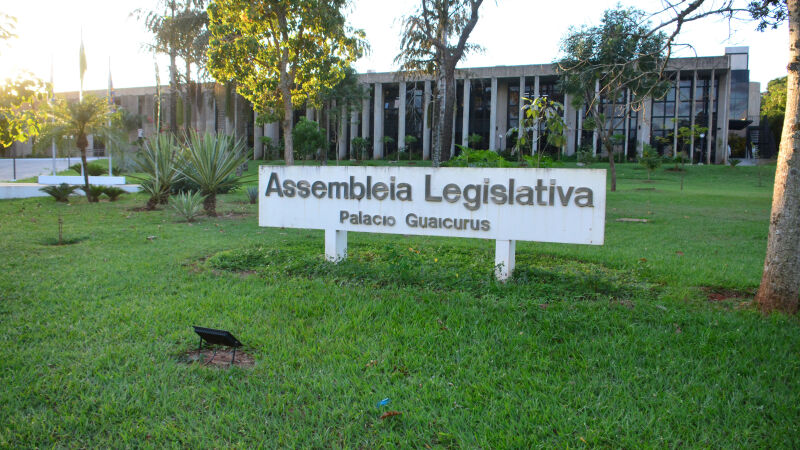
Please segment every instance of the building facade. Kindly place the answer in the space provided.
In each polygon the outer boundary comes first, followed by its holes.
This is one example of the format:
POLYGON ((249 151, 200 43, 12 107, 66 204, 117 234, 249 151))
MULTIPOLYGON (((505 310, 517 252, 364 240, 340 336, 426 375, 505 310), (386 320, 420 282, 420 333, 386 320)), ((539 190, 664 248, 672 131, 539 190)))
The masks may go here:
MULTIPOLYGON (((612 104, 601 98, 601 107, 613 115, 618 146, 614 151, 633 161, 646 143, 668 157, 682 150, 694 162, 724 163, 729 158, 748 158, 759 144, 760 85, 749 80, 749 51, 747 47, 728 47, 722 56, 671 59, 666 72, 673 85, 663 98, 647 98, 639 109, 630 108, 630 97, 627 93, 612 104), (708 130, 687 142, 679 137, 679 128, 704 127, 708 130)), ((604 155, 597 133, 583 128, 586 105, 576 109, 573 101, 561 90, 556 64, 459 68, 456 74, 456 107, 452 118, 453 136, 451 155, 458 152, 458 145, 506 152, 514 146, 516 136, 510 131, 518 126, 525 100, 545 96, 564 105, 566 144, 560 149, 548 148, 540 138, 536 149, 529 150, 574 155, 578 150, 604 155)), ((372 158, 382 158, 402 148, 423 159, 429 159, 432 145, 430 108, 433 100, 433 78, 402 80, 397 72, 359 74, 365 94, 359 105, 345 109, 336 124, 326 110, 307 109, 295 111, 295 121, 304 116, 317 121, 326 129, 334 152, 343 160, 353 155, 352 140, 361 137, 371 144, 372 158)), ((267 137, 276 145, 282 141, 283 131, 277 122, 257 126, 251 103, 223 86, 209 82, 194 90, 189 108, 179 101, 177 122, 181 125, 188 120, 189 126, 200 132, 233 134, 244 137, 253 150, 255 158, 280 157, 278 152, 269 155, 261 137, 267 137)), ((156 87, 116 89, 114 100, 117 105, 142 117, 142 129, 136 133, 145 136, 155 133, 156 114, 156 87)), ((169 123, 167 103, 169 87, 161 88, 161 124, 169 123)), ((30 154, 31 143, 18 144, 17 155, 30 154)), ((93 154, 104 154, 104 145, 90 141, 93 154)), ((769 149, 761 148, 761 155, 771 156, 769 149)), ((93 95, 106 96, 106 91, 96 91, 93 95)), ((68 97, 77 97, 77 93, 64 93, 68 97)))

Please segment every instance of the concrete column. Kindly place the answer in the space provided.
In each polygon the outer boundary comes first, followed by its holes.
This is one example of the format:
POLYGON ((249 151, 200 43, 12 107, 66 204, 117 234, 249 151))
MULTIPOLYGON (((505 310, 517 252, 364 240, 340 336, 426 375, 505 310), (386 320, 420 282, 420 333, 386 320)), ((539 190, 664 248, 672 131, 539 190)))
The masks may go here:
POLYGON ((718 101, 717 136, 717 151, 715 155, 715 163, 720 164, 728 164, 728 158, 727 152, 728 142, 728 132, 730 87, 731 81, 730 71, 726 71, 724 74, 720 75, 720 88, 721 94, 718 101))
POLYGON ((375 83, 374 88, 374 118, 373 137, 373 159, 379 159, 383 158, 383 135, 384 113, 384 98, 382 86, 382 83, 375 83))
MULTIPOLYGON (((539 141, 539 130, 537 126, 533 130, 532 154, 538 153, 539 144, 538 139, 539 141)), ((540 95, 539 91, 540 87, 540 77, 536 76, 534 80, 534 85, 533 100, 538 99, 540 95)))
POLYGON ((675 90, 675 104, 673 122, 673 158, 677 155, 678 139, 678 115, 680 103, 680 70, 676 71, 675 90))
POLYGON ((405 140, 406 132, 405 128, 406 122, 406 108, 407 86, 405 81, 401 81, 399 84, 399 97, 398 120, 398 126, 397 147, 398 153, 405 145, 405 140))
POLYGON ((254 148, 253 159, 256 160, 263 159, 263 153, 264 147, 261 141, 261 137, 263 136, 263 126, 259 126, 257 123, 258 115, 254 110, 254 148))
POLYGON ((369 96, 366 96, 366 98, 362 99, 362 108, 361 115, 362 119, 361 124, 361 137, 367 140, 370 136, 370 132, 371 128, 370 123, 370 113, 369 96))
POLYGON ((338 156, 339 160, 346 159, 347 155, 348 144, 347 129, 348 118, 346 105, 343 104, 340 109, 339 132, 338 152, 338 156))
MULTIPOLYGON (((592 143, 592 150, 593 156, 597 156, 597 144, 599 136, 599 131, 597 128, 597 124, 596 124, 593 132, 592 143)), ((599 80, 596 80, 595 87, 594 103, 593 108, 600 108, 599 89, 599 80)))
POLYGON ((577 133, 579 116, 573 108, 568 108, 569 102, 568 102, 565 93, 564 112, 564 120, 565 124, 564 131, 566 136, 564 154, 569 155, 575 154, 578 148, 577 133))
POLYGON ((489 126, 490 130, 489 141, 489 150, 497 151, 497 106, 497 98, 498 82, 496 77, 491 78, 491 89, 490 112, 490 121, 489 126))
POLYGON ((644 145, 650 143, 651 128, 652 98, 648 97, 643 102, 642 108, 639 113, 639 118, 637 130, 637 139, 638 143, 637 148, 637 155, 641 157, 644 145))
POLYGON ((716 91, 714 88, 715 74, 715 70, 712 68, 711 73, 709 89, 709 98, 707 120, 708 118, 707 128, 708 128, 706 140, 706 164, 711 164, 711 150, 714 127, 713 120, 713 108, 714 100, 717 95, 716 91))
POLYGON ((495 267, 495 275, 498 280, 505 281, 512 276, 515 268, 515 253, 516 241, 512 240, 496 240, 495 267))
POLYGON ((581 107, 578 111, 577 130, 577 134, 576 151, 580 150, 582 144, 583 124, 584 115, 585 115, 584 111, 584 107, 581 107))
MULTIPOLYGON (((272 122, 265 125, 265 136, 270 137, 273 145, 277 147, 279 145, 280 127, 280 122, 272 122)), ((280 159, 283 149, 279 148, 277 157, 280 159)), ((269 157, 274 157, 277 155, 269 155, 269 157)))
POLYGON ((341 230, 326 229, 324 234, 325 238, 325 254, 326 260, 335 263, 337 263, 347 258, 347 231, 341 230))
POLYGON ((306 119, 314 121, 315 119, 314 109, 310 107, 306 107, 305 114, 306 119))
POLYGON ((456 122, 457 110, 457 106, 455 103, 453 106, 452 122, 451 131, 450 154, 451 159, 454 155, 455 151, 455 138, 456 122))
POLYGON ((524 107, 525 105, 524 100, 526 83, 525 82, 526 79, 525 76, 521 76, 519 82, 519 96, 518 119, 518 137, 523 133, 524 125, 524 107))
POLYGON ((624 147, 624 156, 623 161, 627 160, 627 156, 629 148, 630 120, 630 118, 631 104, 630 106, 631 98, 630 92, 629 88, 626 92, 626 99, 624 121, 624 134, 625 138, 624 147))
POLYGON ((423 155, 423 160, 430 160, 430 148, 431 144, 430 139, 431 136, 430 121, 429 117, 431 113, 430 109, 431 101, 431 81, 424 81, 423 112, 423 137, 422 141, 423 155))
POLYGON ((352 111, 350 117, 350 133, 347 145, 349 149, 350 153, 350 159, 355 157, 354 151, 352 145, 352 140, 358 136, 358 119, 359 115, 358 111, 352 111))
MULTIPOLYGON (((696 122, 695 124, 696 108, 696 103, 695 99, 697 88, 697 71, 694 69, 693 74, 690 99, 691 99, 691 107, 690 112, 691 116, 690 121, 690 130, 693 135, 696 122)), ((689 156, 690 164, 694 164, 694 157, 695 139, 693 136, 690 145, 690 152, 689 156)))
POLYGON ((471 93, 471 81, 468 77, 463 80, 464 84, 463 91, 463 105, 464 103, 462 114, 462 141, 461 146, 467 147, 469 144, 468 138, 469 138, 470 99, 471 93))

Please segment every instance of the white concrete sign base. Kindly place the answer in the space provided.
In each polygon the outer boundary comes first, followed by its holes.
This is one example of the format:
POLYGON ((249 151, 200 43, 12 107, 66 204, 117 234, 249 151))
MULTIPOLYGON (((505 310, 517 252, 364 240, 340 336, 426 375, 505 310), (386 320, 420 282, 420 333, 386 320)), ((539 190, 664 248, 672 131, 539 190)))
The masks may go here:
MULTIPOLYGON (((84 185, 84 176, 54 175, 38 176, 38 184, 56 185, 64 183, 75 185, 84 185)), ((122 185, 126 184, 125 176, 89 176, 89 181, 90 185, 122 185)))
POLYGON ((604 242, 606 170, 586 169, 526 169, 381 167, 261 166, 259 172, 259 226, 320 229, 325 230, 325 258, 333 263, 347 258, 347 231, 412 235, 426 235, 491 239, 496 241, 495 271, 498 279, 505 280, 514 273, 516 240, 597 245, 604 242))

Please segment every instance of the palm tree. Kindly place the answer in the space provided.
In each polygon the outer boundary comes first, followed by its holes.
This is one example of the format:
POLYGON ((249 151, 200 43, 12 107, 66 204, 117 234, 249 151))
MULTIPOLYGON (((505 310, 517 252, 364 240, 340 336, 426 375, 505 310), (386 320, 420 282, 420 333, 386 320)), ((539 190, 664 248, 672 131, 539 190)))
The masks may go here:
POLYGON ((235 177, 236 169, 249 160, 249 152, 241 139, 236 140, 231 136, 206 133, 202 136, 192 130, 188 137, 188 146, 185 150, 184 157, 184 163, 179 170, 182 176, 197 185, 204 196, 204 209, 209 216, 216 216, 216 194, 237 187, 242 183, 242 179, 235 177))
MULTIPOLYGON (((46 125, 42 140, 49 141, 51 137, 57 140, 73 139, 80 152, 83 167, 85 188, 87 193, 89 188, 89 177, 87 167, 86 151, 88 146, 88 135, 102 136, 109 140, 116 140, 116 133, 107 126, 110 110, 106 99, 85 95, 82 101, 58 101, 52 107, 52 113, 55 121, 46 125)), ((91 202, 98 201, 87 194, 87 199, 91 202)))

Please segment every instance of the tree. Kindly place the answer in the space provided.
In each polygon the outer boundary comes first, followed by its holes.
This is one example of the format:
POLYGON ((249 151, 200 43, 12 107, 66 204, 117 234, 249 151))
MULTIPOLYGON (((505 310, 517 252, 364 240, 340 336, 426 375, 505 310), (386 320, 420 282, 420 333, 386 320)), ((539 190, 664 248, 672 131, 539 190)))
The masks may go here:
POLYGON ((519 152, 520 160, 525 148, 531 147, 531 157, 537 156, 536 163, 539 168, 541 161, 541 153, 538 149, 543 133, 547 144, 560 149, 565 144, 563 113, 563 105, 546 97, 541 97, 530 99, 523 97, 523 113, 519 129, 513 128, 508 131, 509 137, 516 132, 517 138, 514 148, 519 152))
MULTIPOLYGON (((342 127, 345 127, 352 113, 362 109, 362 99, 369 98, 369 94, 359 82, 357 72, 351 67, 347 67, 344 76, 335 86, 325 89, 320 93, 321 97, 320 103, 326 106, 328 120, 334 124, 328 126, 329 131, 333 133, 337 159, 339 159, 339 143, 343 136, 341 132, 342 127)), ((327 164, 327 149, 323 156, 323 164, 327 164)))
POLYGON ((781 134, 785 114, 785 110, 787 98, 787 77, 783 77, 774 79, 769 81, 766 92, 762 93, 760 113, 761 117, 768 122, 770 129, 774 137, 776 143, 781 141, 781 134))
POLYGON ((634 8, 606 10, 599 26, 572 28, 564 39, 561 50, 564 55, 558 64, 566 92, 574 97, 576 109, 588 104, 587 114, 589 118, 586 125, 595 129, 608 154, 611 177, 611 191, 616 191, 616 169, 614 159, 614 131, 624 123, 625 108, 640 109, 646 96, 660 96, 666 93, 668 85, 662 77, 665 56, 665 43, 667 36, 662 32, 651 33, 646 13, 634 8))
POLYGON ((213 77, 219 81, 235 80, 238 93, 252 102, 258 114, 266 119, 280 120, 284 133, 284 156, 287 164, 294 164, 292 129, 294 107, 306 103, 318 107, 321 92, 334 86, 345 76, 346 69, 365 51, 364 32, 347 26, 342 10, 347 0, 215 0, 208 8, 211 37, 208 52, 208 68, 213 77))
POLYGON ((449 159, 449 150, 452 139, 452 128, 449 124, 453 116, 456 95, 455 72, 456 66, 465 54, 479 47, 467 42, 479 18, 479 8, 484 0, 421 0, 420 6, 414 14, 403 19, 404 32, 401 41, 401 51, 394 60, 401 65, 401 70, 409 74, 432 74, 436 80, 433 122, 433 167, 439 167, 441 161, 449 159))
MULTIPOLYGON (((107 126, 110 112, 108 103, 106 99, 89 95, 85 95, 81 101, 57 101, 52 105, 51 112, 55 120, 45 125, 44 132, 45 140, 54 139, 58 140, 74 138, 75 144, 80 151, 84 175, 84 183, 85 192, 89 191, 89 183, 87 165, 86 152, 88 145, 88 135, 102 137, 108 142, 112 142, 116 145, 122 144, 118 139, 119 134, 107 126)), ((88 201, 93 202, 92 196, 87 195, 88 201)))
MULTIPOLYGON (((7 147, 17 141, 24 141, 40 132, 41 110, 37 108, 37 104, 44 99, 44 83, 38 79, 18 77, 14 79, 6 79, 0 86, 0 148, 7 147)), ((0 41, 8 40, 17 37, 14 33, 16 18, 0 13, 0 41)))

